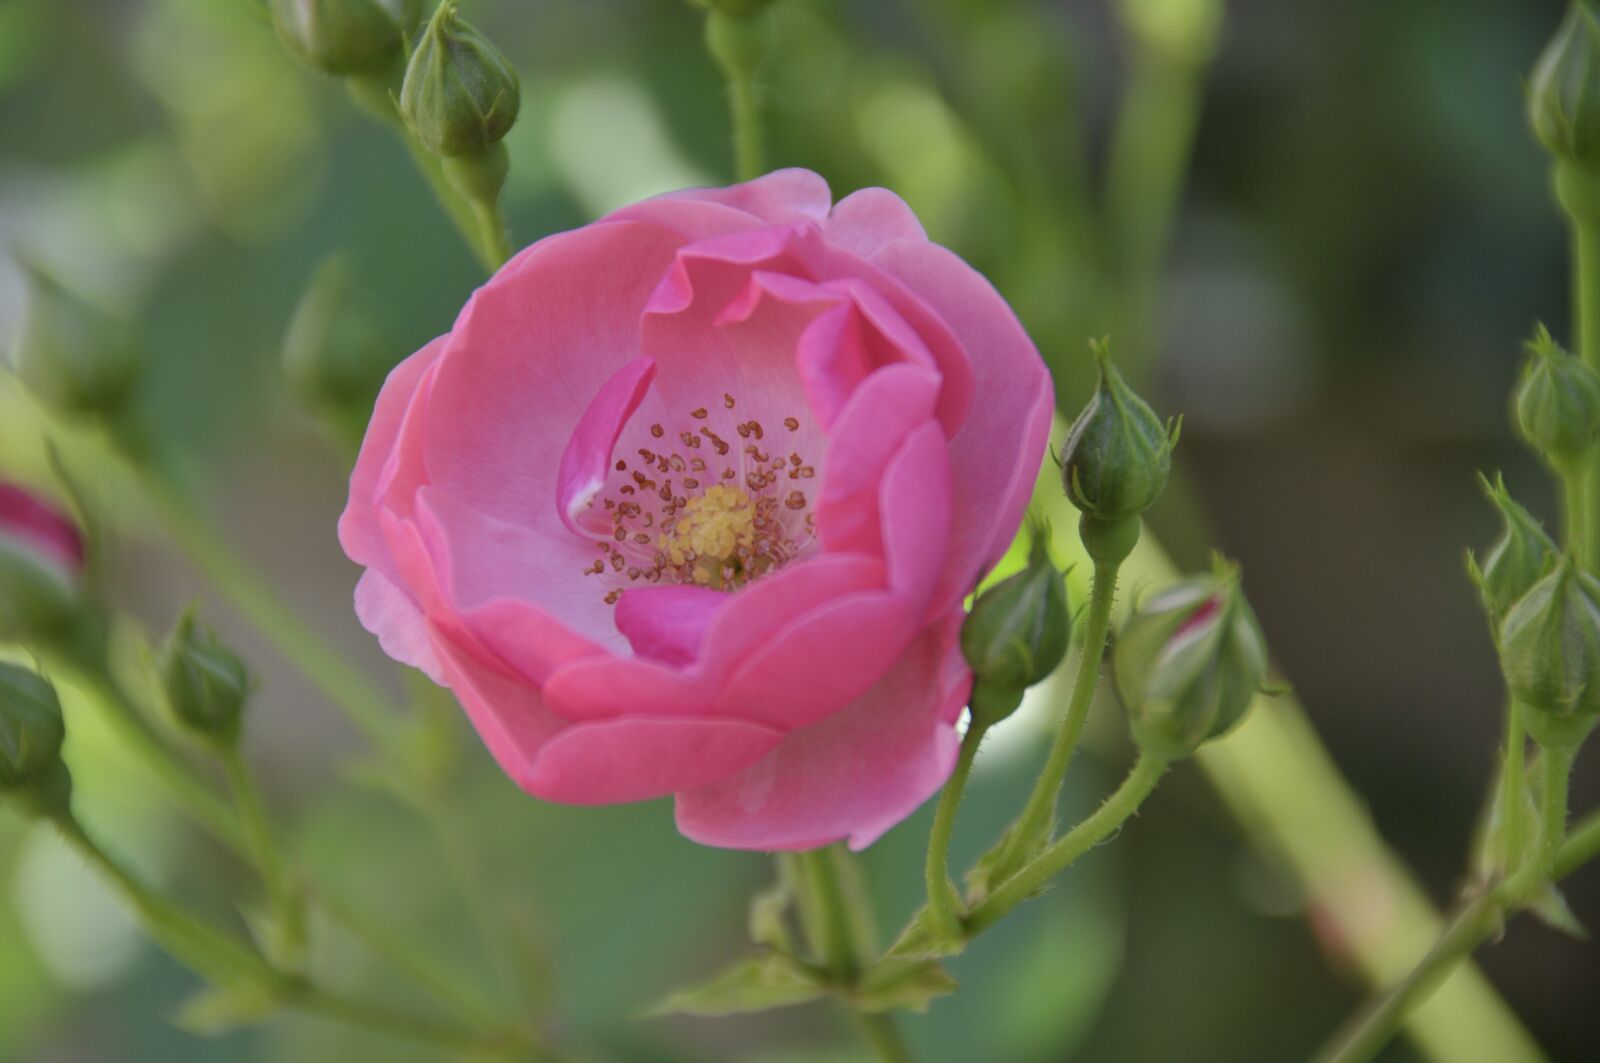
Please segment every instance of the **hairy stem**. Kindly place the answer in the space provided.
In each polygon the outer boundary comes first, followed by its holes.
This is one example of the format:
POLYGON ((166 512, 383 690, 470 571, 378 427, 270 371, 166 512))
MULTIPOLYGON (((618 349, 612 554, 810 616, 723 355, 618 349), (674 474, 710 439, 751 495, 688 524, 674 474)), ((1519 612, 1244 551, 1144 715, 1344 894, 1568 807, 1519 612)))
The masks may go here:
POLYGON ((960 934, 960 901, 958 889, 952 885, 948 877, 949 850, 954 822, 977 751, 987 727, 974 720, 965 735, 956 766, 940 796, 930 837, 925 870, 930 912, 940 929, 953 936, 960 934))
POLYGON ((198 775, 196 769, 160 737, 145 719, 113 676, 103 659, 71 661, 69 665, 75 678, 87 688, 89 700, 99 708, 102 721, 115 732, 120 748, 132 756, 166 791, 179 811, 235 852, 246 855, 250 852, 247 834, 221 794, 198 775))
POLYGON ((1168 766, 1166 759, 1142 753, 1125 780, 1098 809, 1019 871, 1005 880, 974 909, 966 924, 973 935, 982 932, 1047 885, 1049 881, 1082 855, 1114 833, 1132 816, 1155 788, 1168 766))
POLYGON ((1003 843, 1005 848, 997 865, 998 877, 1004 878, 1026 858, 1028 847, 1047 830, 1054 817, 1061 788, 1091 708, 1109 632, 1119 565, 1097 561, 1094 568, 1082 652, 1066 712, 1044 768, 1037 780, 1021 816, 1003 843))
POLYGON ((1505 919, 1543 886, 1558 879, 1600 852, 1600 816, 1585 820, 1571 850, 1564 842, 1568 780, 1573 758, 1572 750, 1544 749, 1544 786, 1541 797, 1541 829, 1537 855, 1494 889, 1481 891, 1463 902, 1429 951, 1400 982, 1369 1000, 1316 1054, 1314 1063, 1367 1063, 1394 1037, 1413 1010, 1420 1006, 1483 942, 1501 930, 1505 919))

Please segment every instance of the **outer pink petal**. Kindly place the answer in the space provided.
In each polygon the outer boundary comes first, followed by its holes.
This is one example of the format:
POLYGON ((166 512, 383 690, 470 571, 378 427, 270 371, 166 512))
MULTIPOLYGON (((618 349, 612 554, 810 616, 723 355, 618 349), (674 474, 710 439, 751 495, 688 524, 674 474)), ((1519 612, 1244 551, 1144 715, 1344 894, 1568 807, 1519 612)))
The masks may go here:
POLYGON ((444 677, 480 736, 503 771, 523 789, 529 789, 533 776, 533 763, 540 749, 566 727, 566 722, 546 709, 538 691, 529 685, 498 674, 455 646, 449 639, 434 634, 444 677))
POLYGON ((824 234, 829 243, 865 258, 886 244, 896 240, 927 241, 926 232, 910 207, 897 195, 886 189, 872 187, 856 191, 838 202, 823 225, 824 234))
POLYGON ((820 222, 827 217, 832 200, 828 184, 819 174, 800 168, 790 168, 772 172, 748 182, 725 187, 698 188, 669 193, 656 199, 669 201, 677 199, 702 200, 743 211, 770 225, 787 224, 807 220, 820 222))
POLYGON ((355 610, 362 625, 377 637, 382 648, 391 658, 419 669, 440 685, 446 685, 448 681, 434 648, 426 620, 421 610, 409 595, 376 569, 367 569, 358 582, 355 594, 355 610))
POLYGON ((524 784, 531 793, 549 800, 575 804, 604 804, 644 800, 702 786, 742 770, 773 748, 783 736, 779 730, 752 722, 727 718, 622 718, 571 726, 540 748, 524 784))
POLYGON ((948 250, 926 242, 900 241, 885 246, 872 261, 904 283, 938 311, 979 363, 972 413, 949 443, 955 496, 951 556, 943 598, 951 603, 968 593, 980 575, 1003 554, 1018 527, 1044 456, 1054 405, 1052 382, 1033 344, 1005 301, 983 277, 948 250))
POLYGON ((917 808, 943 784, 953 767, 960 743, 955 728, 971 682, 957 643, 961 614, 955 612, 923 631, 882 681, 842 710, 814 725, 789 734, 771 753, 733 777, 677 795, 677 824, 686 836, 704 844, 738 849, 789 850, 814 848, 847 837, 852 848, 862 849, 917 808))
POLYGON ((340 541, 346 553, 356 563, 371 567, 388 554, 373 512, 375 496, 402 422, 425 372, 443 351, 447 340, 446 336, 434 339, 394 368, 389 374, 377 400, 351 479, 349 499, 339 522, 340 541))

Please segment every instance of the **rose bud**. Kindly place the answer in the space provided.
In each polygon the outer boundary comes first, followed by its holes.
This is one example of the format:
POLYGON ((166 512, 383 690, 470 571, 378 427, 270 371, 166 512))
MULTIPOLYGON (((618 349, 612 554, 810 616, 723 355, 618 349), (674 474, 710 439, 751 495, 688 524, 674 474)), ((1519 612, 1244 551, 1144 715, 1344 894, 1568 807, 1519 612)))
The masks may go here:
POLYGON ((1026 568, 980 593, 961 630, 961 649, 976 678, 970 704, 975 718, 982 718, 985 727, 1001 721, 1017 709, 1025 689, 1049 677, 1064 656, 1070 641, 1071 617, 1063 575, 1048 557, 1048 529, 1035 528, 1026 568))
POLYGON ((1223 735, 1242 719, 1262 684, 1266 661, 1264 640, 1252 610, 1240 592, 1238 569, 1221 565, 1211 576, 1187 580, 1140 603, 1123 627, 1113 649, 1113 679, 1129 714, 1134 739, 1143 751, 1170 759, 1188 756, 1204 742, 1223 735))
POLYGON ((429 152, 440 157, 476 156, 498 145, 515 122, 520 106, 520 84, 514 68, 500 51, 468 23, 458 19, 454 0, 444 0, 434 13, 409 60, 399 100, 401 110, 412 133, 429 152))
POLYGON ((380 75, 397 66, 404 53, 407 36, 418 20, 418 0, 271 0, 272 17, 280 36, 290 50, 311 67, 332 75, 349 76, 380 75))
POLYGON ((1520 432, 1551 466, 1566 472, 1580 467, 1590 458, 1596 437, 1600 434, 1600 376, 1576 357, 1559 348, 1542 324, 1526 347, 1530 357, 1515 396, 1516 421, 1520 432))
POLYGON ((1592 163, 1600 159, 1600 16, 1592 0, 1577 0, 1569 4, 1565 19, 1537 61, 1527 85, 1527 104, 1530 123, 1538 139, 1551 154, 1569 162, 1592 163))
POLYGON ((1493 482, 1480 475, 1480 481, 1489 499, 1499 510, 1504 523, 1502 534, 1479 560, 1468 551, 1467 564, 1469 576, 1478 588, 1486 611, 1496 631, 1510 609, 1549 569, 1556 559, 1557 548, 1540 523, 1509 495, 1502 477, 1493 482))
POLYGON ((58 697, 52 683, 33 671, 13 663, 0 661, 0 798, 29 817, 53 814, 64 809, 71 781, 61 755, 66 732, 58 697))
POLYGON ((1540 744, 1561 748, 1575 748, 1600 716, 1600 582, 1577 568, 1570 558, 1563 557, 1553 571, 1537 582, 1507 614, 1500 632, 1500 659, 1507 685, 1518 704, 1528 731, 1540 744))
POLYGON ((78 530, 72 522, 22 487, 0 481, 0 641, 18 641, 47 637, 56 632, 77 607, 84 564, 84 546, 78 530))
POLYGON ((243 706, 250 690, 250 677, 243 663, 209 631, 198 628, 192 610, 182 616, 162 648, 158 664, 159 676, 167 702, 177 722, 196 736, 220 746, 230 746, 238 740, 243 706))
POLYGON ((338 426, 346 434, 359 434, 366 424, 381 385, 395 361, 397 345, 388 332, 381 314, 352 286, 352 261, 343 254, 330 256, 317 268, 291 319, 283 345, 281 365, 287 381, 305 406, 338 426))
POLYGON ((15 344, 14 361, 16 373, 36 399, 55 412, 73 415, 115 415, 125 403, 134 383, 140 360, 137 345, 126 326, 73 294, 35 264, 20 256, 16 257, 27 283, 22 326, 15 344))
POLYGON ((1098 562, 1121 562, 1138 538, 1137 517, 1159 497, 1170 474, 1172 450, 1177 438, 1176 427, 1161 421, 1145 401, 1133 392, 1110 362, 1106 343, 1092 343, 1100 374, 1094 395, 1074 422, 1060 457, 1064 489, 1070 499, 1083 515, 1083 537, 1090 556, 1098 562))

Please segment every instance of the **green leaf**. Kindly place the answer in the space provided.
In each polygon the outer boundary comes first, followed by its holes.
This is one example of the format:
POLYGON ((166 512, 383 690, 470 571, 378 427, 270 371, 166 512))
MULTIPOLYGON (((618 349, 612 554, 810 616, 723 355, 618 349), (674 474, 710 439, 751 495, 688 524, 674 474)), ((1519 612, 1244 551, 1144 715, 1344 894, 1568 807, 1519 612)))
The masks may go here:
POLYGON ((953 993, 959 984, 940 963, 930 960, 917 962, 889 959, 870 967, 851 996, 854 1005, 861 1010, 874 1013, 901 1009, 924 1013, 933 999, 953 993))
POLYGON ((182 1004, 172 1020, 179 1028, 198 1036, 219 1036, 241 1027, 257 1023, 279 1011, 279 1001, 274 995, 259 987, 242 984, 228 987, 207 987, 195 993, 182 1004))
POLYGON ((1589 934, 1587 929, 1572 912, 1563 894, 1554 884, 1549 884, 1525 904, 1526 909, 1547 926, 1580 941, 1589 941, 1589 934))
POLYGON ((885 953, 885 961, 920 961, 937 959, 958 954, 966 948, 966 939, 951 935, 936 924, 929 909, 925 906, 916 912, 898 938, 885 953))
POLYGON ((691 1015, 709 1017, 755 1012, 807 1003, 827 995, 831 989, 819 976, 789 956, 773 953, 743 960, 704 983, 674 992, 647 1010, 644 1016, 691 1015))
POLYGON ((1055 830, 1055 818, 1053 814, 1047 821, 1039 825, 1017 849, 1015 855, 1008 859, 1001 859, 1011 848, 1013 835, 1019 830, 1019 824, 1013 824, 996 844, 980 858, 966 876, 966 883, 969 900, 974 903, 982 900, 999 884, 1025 866, 1048 846, 1055 830))
POLYGON ((793 942, 785 920, 794 897, 788 882, 781 879, 772 886, 758 892, 751 900, 748 921, 750 937, 753 943, 785 954, 793 954, 793 942))

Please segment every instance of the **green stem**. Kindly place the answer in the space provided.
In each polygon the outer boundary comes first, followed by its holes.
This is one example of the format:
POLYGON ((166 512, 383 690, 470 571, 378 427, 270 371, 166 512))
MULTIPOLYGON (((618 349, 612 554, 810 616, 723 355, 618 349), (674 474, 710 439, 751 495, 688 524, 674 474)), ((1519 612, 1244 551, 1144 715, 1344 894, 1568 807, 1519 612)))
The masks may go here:
POLYGON ((214 929, 182 911, 143 884, 87 834, 77 820, 68 813, 57 819, 57 826, 63 838, 124 898, 147 934, 173 956, 208 979, 224 984, 238 984, 241 980, 272 992, 281 992, 286 981, 256 953, 223 932, 214 929))
MULTIPOLYGON (((1573 304, 1581 358, 1590 368, 1600 371, 1600 173, 1581 164, 1558 162, 1555 169, 1555 184, 1558 198, 1569 218, 1573 241, 1573 304)), ((1600 477, 1600 462, 1590 462, 1587 472, 1587 488, 1581 494, 1587 513, 1583 526, 1587 537, 1576 551, 1580 558, 1592 560, 1600 555, 1600 477)))
POLYGON ((1361 1063, 1372 1058, 1398 1031, 1410 1011, 1421 1004, 1476 947, 1500 925, 1501 914, 1493 893, 1486 890, 1459 908, 1427 955, 1403 980, 1360 1012, 1313 1058, 1315 1063, 1361 1063))
POLYGON ((481 867, 463 840, 471 836, 471 829, 456 818, 454 808, 448 800, 439 795, 420 795, 415 806, 432 831, 466 904, 476 931, 500 982, 514 998, 524 989, 517 974, 518 966, 510 950, 512 938, 496 915, 497 907, 494 903, 481 867))
POLYGON ((1314 1057, 1315 1063, 1367 1063, 1398 1033, 1412 1011, 1421 1005, 1484 941, 1501 930, 1506 918, 1541 887, 1560 878, 1600 852, 1600 817, 1590 815, 1574 839, 1578 844, 1568 847, 1565 843, 1568 780, 1573 760, 1573 750, 1544 748, 1544 785, 1541 797, 1540 839, 1537 858, 1529 861, 1496 888, 1479 892, 1465 900, 1426 955, 1401 981, 1369 1002, 1342 1027, 1314 1057))
POLYGON ((741 78, 730 82, 728 88, 733 129, 736 175, 739 181, 748 181, 760 176, 764 169, 764 150, 758 91, 752 79, 741 78))
POLYGON ((291 1007, 392 1036, 476 1051, 509 1047, 506 1038, 486 1038, 472 1029, 396 1011, 322 988, 281 973, 248 946, 181 910, 145 886, 91 838, 69 813, 56 821, 62 835, 124 898, 147 934, 173 956, 210 981, 222 986, 250 985, 291 1007))
POLYGON ((771 12, 735 13, 714 9, 707 13, 705 36, 707 48, 726 80, 731 116, 736 179, 740 181, 752 180, 764 173, 764 153, 760 98, 757 76, 771 35, 771 12))
POLYGON ((502 1021, 493 1009, 484 1004, 482 992, 463 983, 450 971, 435 962, 432 956, 415 948, 407 937, 389 930, 360 909, 337 899, 324 890, 318 890, 312 899, 329 919, 375 955, 428 991, 465 1020, 479 1026, 493 1027, 502 1021))
POLYGON ((483 259, 493 273, 508 261, 512 253, 509 236, 509 230, 497 201, 490 203, 473 201, 472 208, 481 237, 484 250, 483 259))
POLYGON ((1522 858, 1524 837, 1526 743, 1524 727, 1518 705, 1514 700, 1508 702, 1505 747, 1499 797, 1506 844, 1505 849, 1513 862, 1522 858))
POLYGON ((293 907, 288 878, 266 814, 259 790, 236 744, 219 749, 218 757, 232 793, 242 826, 273 912, 278 920, 280 929, 291 930, 294 920, 293 907))
POLYGON ((1575 824, 1568 834, 1555 866, 1555 878, 1559 880, 1569 875, 1589 861, 1600 855, 1600 812, 1591 812, 1575 824))
POLYGON ((858 973, 860 960, 856 953, 854 937, 846 907, 845 893, 832 857, 826 848, 797 853, 803 896, 802 912, 804 925, 816 960, 840 984, 848 983, 858 973))
POLYGON ((298 1010, 401 1039, 429 1043, 470 1053, 492 1051, 507 1053, 515 1051, 517 1044, 514 1036, 486 1036, 466 1027, 389 1008, 382 1005, 315 986, 308 986, 293 994, 287 1002, 298 1010))
POLYGON ((347 80, 350 93, 358 107, 395 132, 404 144, 417 170, 475 257, 490 274, 497 268, 490 249, 483 242, 478 220, 472 208, 446 178, 441 162, 412 137, 394 101, 400 70, 389 75, 370 78, 354 77, 347 80))
POLYGON ((87 688, 90 701, 99 707, 101 720, 114 732, 120 749, 131 755, 168 793, 179 811, 235 852, 249 854, 249 841, 238 820, 221 794, 198 776, 194 766, 182 759, 153 729, 118 684, 103 660, 74 660, 67 663, 77 681, 87 688))
POLYGON ((1162 263, 1181 195, 1199 113, 1204 65, 1168 57, 1161 50, 1140 45, 1133 55, 1130 80, 1117 118, 1108 159, 1106 217, 1121 297, 1116 327, 1123 370, 1137 376, 1151 362, 1162 263))
POLYGON ((880 1013, 853 1012, 864 1037, 882 1063, 913 1063, 913 1057, 897 1025, 890 1014, 880 1013))
POLYGON ((1091 707, 1108 638, 1119 564, 1095 562, 1083 647, 1067 709, 1047 760, 1020 818, 1003 843, 1005 848, 997 865, 997 877, 1004 878, 1025 859, 1036 839, 1048 832, 1055 815, 1059 794, 1091 707))
POLYGON ((1097 810, 1019 871, 1004 881, 975 908, 966 923, 970 934, 979 934, 1046 886, 1048 882, 1078 858, 1115 832, 1134 814, 1156 786, 1168 767, 1168 760, 1149 754, 1141 754, 1125 781, 1097 810))
MULTIPOLYGON (((815 961, 827 972, 835 984, 841 987, 852 986, 868 959, 858 929, 871 922, 862 915, 849 911, 854 893, 843 881, 841 865, 849 856, 838 846, 792 854, 790 879, 797 889, 802 924, 815 961)), ((864 1012, 849 1005, 848 998, 840 998, 883 1063, 910 1063, 912 1058, 891 1015, 864 1012)))
POLYGON ((1543 773, 1540 803, 1540 840, 1537 864, 1542 877, 1547 878, 1554 873, 1565 840, 1570 776, 1575 756, 1575 749, 1547 747, 1543 751, 1543 773))
POLYGON ((960 935, 960 899, 958 890, 951 884, 948 873, 949 849, 955 819, 977 751, 987 728, 974 720, 964 738, 955 769, 943 789, 936 811, 928 848, 925 871, 929 908, 933 918, 940 929, 952 936, 960 935))
POLYGON ((1589 564, 1591 544, 1587 531, 1590 515, 1587 494, 1589 486, 1587 477, 1583 467, 1562 471, 1560 475, 1563 486, 1563 504, 1566 520, 1566 543, 1580 564, 1589 564))
POLYGON ((360 730, 379 750, 400 756, 395 718, 388 698, 359 671, 351 667, 329 641, 309 629, 268 584, 245 563, 155 461, 149 449, 125 435, 118 440, 138 475, 144 494, 173 538, 205 575, 240 612, 276 645, 282 655, 360 730))

